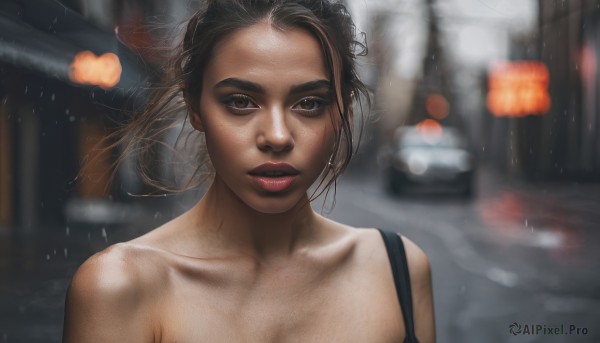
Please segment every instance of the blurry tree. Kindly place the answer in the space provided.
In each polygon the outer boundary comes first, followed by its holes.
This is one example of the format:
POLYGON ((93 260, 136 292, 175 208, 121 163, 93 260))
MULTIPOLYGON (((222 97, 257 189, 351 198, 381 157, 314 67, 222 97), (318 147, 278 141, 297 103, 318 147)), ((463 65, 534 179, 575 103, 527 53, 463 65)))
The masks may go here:
POLYGON ((428 25, 426 49, 422 63, 423 73, 422 79, 418 83, 413 96, 412 106, 407 123, 413 125, 425 119, 432 118, 439 120, 444 125, 462 127, 462 117, 454 111, 455 107, 454 95, 451 90, 450 84, 451 80, 450 69, 448 63, 448 59, 440 43, 441 36, 439 27, 438 18, 435 7, 435 0, 425 0, 428 25))

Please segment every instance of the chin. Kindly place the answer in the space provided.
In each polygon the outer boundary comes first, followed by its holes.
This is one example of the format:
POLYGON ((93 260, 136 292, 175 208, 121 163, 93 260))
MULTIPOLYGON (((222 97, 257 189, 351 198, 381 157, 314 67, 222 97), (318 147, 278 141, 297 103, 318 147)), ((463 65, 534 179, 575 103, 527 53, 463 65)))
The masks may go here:
POLYGON ((284 214, 302 205, 300 204, 306 200, 303 196, 298 196, 294 194, 289 194, 285 195, 274 195, 270 196, 266 195, 262 196, 253 196, 252 199, 240 199, 249 207, 258 212, 266 214, 284 214))

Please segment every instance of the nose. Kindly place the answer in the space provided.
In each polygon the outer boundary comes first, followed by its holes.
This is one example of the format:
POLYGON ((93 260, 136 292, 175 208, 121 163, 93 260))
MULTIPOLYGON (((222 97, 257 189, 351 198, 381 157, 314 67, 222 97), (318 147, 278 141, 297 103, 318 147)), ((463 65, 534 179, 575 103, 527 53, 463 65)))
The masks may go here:
POLYGON ((263 120, 261 119, 259 133, 257 139, 257 145, 260 150, 265 151, 280 152, 292 150, 294 146, 294 139, 290 128, 286 120, 286 115, 285 110, 278 108, 274 108, 264 113, 263 120))

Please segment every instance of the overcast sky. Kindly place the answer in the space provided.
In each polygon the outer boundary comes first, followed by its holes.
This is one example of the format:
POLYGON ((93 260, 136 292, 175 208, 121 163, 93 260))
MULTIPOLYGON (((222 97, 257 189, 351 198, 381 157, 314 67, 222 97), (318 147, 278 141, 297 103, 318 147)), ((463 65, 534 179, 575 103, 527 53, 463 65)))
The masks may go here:
MULTIPOLYGON (((507 58, 509 36, 513 34, 534 29, 537 17, 537 0, 437 0, 437 14, 443 18, 439 23, 444 35, 442 44, 449 49, 456 63, 485 68, 490 61, 507 58)), ((390 29, 390 47, 397 52, 394 67, 401 76, 411 78, 420 68, 426 35, 424 0, 347 0, 356 23, 359 28, 368 32, 369 17, 382 10, 393 14, 392 25, 390 29)))

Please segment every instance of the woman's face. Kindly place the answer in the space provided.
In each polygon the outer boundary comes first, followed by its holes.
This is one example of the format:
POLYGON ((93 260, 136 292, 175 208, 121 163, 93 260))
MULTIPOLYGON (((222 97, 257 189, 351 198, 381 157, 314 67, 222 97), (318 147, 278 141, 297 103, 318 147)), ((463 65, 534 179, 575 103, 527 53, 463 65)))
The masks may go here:
POLYGON ((334 145, 334 125, 332 121, 331 111, 336 108, 320 43, 306 31, 297 28, 281 31, 265 21, 229 35, 215 47, 212 58, 205 69, 198 114, 192 116, 192 123, 195 128, 205 132, 207 148, 216 173, 215 183, 234 195, 251 208, 264 213, 281 213, 289 210, 301 200, 306 199, 306 191, 313 184, 329 161, 334 145))

